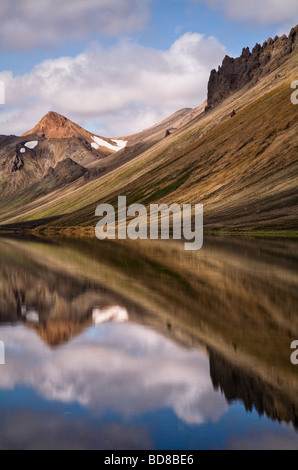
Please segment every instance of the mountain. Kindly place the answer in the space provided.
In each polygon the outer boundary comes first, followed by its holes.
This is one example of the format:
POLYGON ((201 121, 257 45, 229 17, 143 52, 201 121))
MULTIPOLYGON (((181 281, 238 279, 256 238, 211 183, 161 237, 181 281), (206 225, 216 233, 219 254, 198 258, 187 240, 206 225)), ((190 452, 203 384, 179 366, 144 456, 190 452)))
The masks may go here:
MULTIPOLYGON (((61 162, 69 159, 86 169, 90 169, 89 174, 97 177, 100 172, 96 172, 96 167, 100 160, 125 148, 127 141, 107 139, 93 134, 85 130, 65 117, 50 111, 32 130, 27 132, 22 137, 8 136, 0 136, 0 158, 1 162, 0 173, 0 180, 2 199, 13 196, 23 190, 29 188, 38 181, 50 174, 49 170, 53 169, 61 162)), ((59 165, 56 172, 61 170, 59 165)))
POLYGON ((298 41, 298 25, 290 31, 288 38, 285 34, 281 37, 276 36, 273 40, 270 38, 262 44, 264 45, 256 44, 251 53, 249 48, 244 48, 240 57, 235 59, 226 56, 217 72, 215 69, 211 71, 208 88, 207 110, 216 106, 236 91, 241 89, 249 83, 252 87, 262 77, 267 75, 281 66, 296 49, 298 41))
POLYGON ((208 102, 206 102, 201 105, 193 109, 191 108, 185 108, 180 110, 176 112, 159 123, 138 133, 125 137, 128 141, 130 145, 136 145, 142 143, 142 144, 149 143, 151 146, 166 137, 173 134, 186 125, 194 119, 203 114, 206 106, 208 102))
POLYGON ((84 176, 83 183, 95 179, 133 159, 138 154, 150 148, 164 138, 167 133, 171 134, 190 121, 196 116, 204 111, 204 105, 195 109, 183 109, 175 113, 158 124, 135 135, 114 139, 105 138, 89 132, 65 117, 55 112, 49 111, 34 128, 24 133, 21 137, 11 136, 0 136, 0 184, 2 201, 16 197, 18 200, 22 195, 22 201, 27 201, 48 193, 84 176), (74 165, 69 166, 70 174, 66 175, 65 169, 70 160, 81 167, 83 171, 74 171, 74 165), (60 183, 56 186, 58 174, 60 183), (61 167, 60 162, 65 162, 61 167))
POLYGON ((127 142, 123 140, 109 139, 101 137, 87 131, 77 124, 57 113, 49 111, 33 129, 23 134, 23 137, 33 136, 37 136, 42 139, 53 140, 74 139, 78 139, 83 142, 88 150, 95 150, 104 156, 118 151, 126 146, 127 142))
MULTIPOLYGON (((10 230, 18 229, 20 223, 46 229, 63 231, 76 230, 93 233, 96 222, 95 209, 99 203, 116 203, 118 195, 126 194, 129 203, 204 203, 205 229, 243 230, 298 230, 297 189, 298 107, 291 103, 291 84, 298 76, 297 27, 286 37, 267 41, 262 47, 257 45, 251 52, 247 48, 238 59, 226 59, 218 72, 211 72, 207 106, 208 112, 204 112, 206 103, 194 110, 186 109, 179 111, 161 123, 133 136, 122 137, 122 141, 127 141, 127 146, 118 152, 102 147, 94 149, 94 136, 75 124, 54 113, 48 115, 27 135, 20 137, 0 137, 0 183, 2 191, 0 206, 0 223, 10 230), (24 143, 37 140, 39 145, 21 154, 24 143), (65 168, 55 167, 66 158, 83 167, 75 169, 69 160, 65 168), (59 177, 59 173, 70 172, 70 178, 59 177), (17 181, 18 186, 13 187, 11 181, 17 181), (217 84, 212 92, 213 82, 217 84), (77 177, 71 176, 72 170, 77 177)), ((105 139, 105 143, 120 141, 105 139)))
POLYGON ((37 135, 42 138, 51 139, 73 138, 78 137, 88 140, 92 137, 90 133, 65 117, 57 113, 51 111, 46 114, 36 126, 31 130, 23 134, 23 136, 37 135))

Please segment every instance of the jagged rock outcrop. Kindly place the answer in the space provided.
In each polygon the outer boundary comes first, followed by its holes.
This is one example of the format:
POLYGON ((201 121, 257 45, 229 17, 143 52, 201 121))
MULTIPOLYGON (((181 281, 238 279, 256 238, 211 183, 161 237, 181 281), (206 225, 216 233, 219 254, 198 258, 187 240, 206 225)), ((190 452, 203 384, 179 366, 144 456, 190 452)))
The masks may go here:
POLYGON ((247 411, 252 411, 254 408, 260 416, 267 415, 272 421, 276 420, 280 422, 291 423, 298 429, 298 421, 297 402, 293 403, 287 395, 287 391, 282 391, 270 384, 266 384, 261 378, 251 372, 231 363, 222 356, 210 349, 209 351, 210 365, 210 373, 213 385, 216 390, 220 389, 229 403, 239 400, 243 402, 247 411))
POLYGON ((256 44, 251 53, 248 47, 243 49, 241 56, 236 59, 226 56, 217 71, 215 69, 211 71, 208 86, 208 97, 206 110, 214 108, 233 93, 239 90, 249 83, 254 84, 260 77, 264 76, 278 68, 286 59, 298 46, 298 25, 290 31, 289 36, 276 37, 273 39, 269 38, 263 45, 256 44))
POLYGON ((14 158, 12 162, 11 172, 13 173, 18 171, 22 169, 24 166, 24 162, 21 156, 17 153, 14 158))

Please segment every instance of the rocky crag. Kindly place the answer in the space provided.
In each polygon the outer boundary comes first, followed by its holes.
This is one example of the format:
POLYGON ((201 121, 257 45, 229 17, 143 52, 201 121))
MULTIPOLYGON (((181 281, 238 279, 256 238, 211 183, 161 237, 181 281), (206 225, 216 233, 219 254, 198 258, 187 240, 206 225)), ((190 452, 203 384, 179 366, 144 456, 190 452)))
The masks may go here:
POLYGON ((215 107, 236 91, 240 90, 249 83, 253 86, 260 78, 272 72, 282 65, 282 64, 298 45, 298 25, 290 31, 289 36, 276 37, 273 39, 270 38, 261 45, 257 43, 251 53, 248 47, 243 49, 241 56, 236 59, 226 56, 217 71, 214 68, 211 72, 208 87, 207 111, 215 107))

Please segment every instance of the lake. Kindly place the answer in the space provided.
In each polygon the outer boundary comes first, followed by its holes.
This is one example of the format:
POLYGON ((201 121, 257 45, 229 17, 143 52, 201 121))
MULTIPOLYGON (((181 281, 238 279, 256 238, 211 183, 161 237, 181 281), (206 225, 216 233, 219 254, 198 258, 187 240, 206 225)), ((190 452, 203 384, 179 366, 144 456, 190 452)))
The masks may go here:
POLYGON ((0 340, 4 346, 5 364, 0 365, 0 449, 202 450, 207 449, 298 449, 298 367, 291 363, 291 342, 298 339, 298 241, 215 237, 205 237, 203 250, 186 253, 183 243, 171 241, 106 241, 59 238, 52 239, 27 237, 27 239, 0 238, 0 340))

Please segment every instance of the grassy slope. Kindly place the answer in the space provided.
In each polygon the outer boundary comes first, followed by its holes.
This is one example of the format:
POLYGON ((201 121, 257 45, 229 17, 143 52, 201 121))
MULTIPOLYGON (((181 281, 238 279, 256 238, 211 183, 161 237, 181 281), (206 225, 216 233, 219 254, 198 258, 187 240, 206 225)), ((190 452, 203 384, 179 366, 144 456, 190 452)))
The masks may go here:
POLYGON ((296 183, 298 175, 297 154, 298 106, 292 105, 290 84, 298 75, 297 50, 287 63, 264 79, 252 89, 241 90, 202 118, 198 118, 178 132, 119 168, 97 180, 84 185, 80 179, 70 186, 23 206, 20 199, 17 206, 2 207, 0 223, 13 223, 62 215, 60 219, 51 224, 59 227, 92 226, 96 223, 95 208, 101 201, 116 204, 118 195, 127 194, 128 203, 139 202, 148 204, 156 202, 203 203, 205 207, 205 228, 238 228, 247 230, 280 229, 297 230, 297 198, 296 183), (231 109, 236 109, 236 116, 230 117, 231 109))

